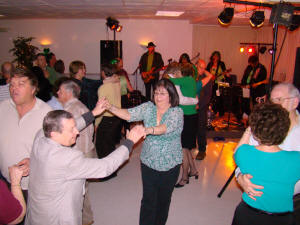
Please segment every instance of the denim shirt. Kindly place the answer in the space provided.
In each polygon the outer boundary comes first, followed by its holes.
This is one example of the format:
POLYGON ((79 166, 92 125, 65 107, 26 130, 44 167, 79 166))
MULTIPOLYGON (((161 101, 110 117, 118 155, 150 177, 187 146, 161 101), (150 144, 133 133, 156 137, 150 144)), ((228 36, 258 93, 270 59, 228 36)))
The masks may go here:
MULTIPOLYGON (((170 107, 164 114, 159 124, 165 124, 167 128, 166 133, 161 135, 154 135, 148 134, 144 142, 140 158, 141 158, 142 163, 151 168, 158 171, 167 171, 173 168, 177 165, 182 163, 182 157, 181 134, 183 127, 183 111, 178 107, 170 107)), ((147 102, 134 108, 128 109, 130 116, 130 122, 135 121, 143 121, 145 127, 149 127, 156 126, 157 109, 155 105, 151 102, 147 102)))

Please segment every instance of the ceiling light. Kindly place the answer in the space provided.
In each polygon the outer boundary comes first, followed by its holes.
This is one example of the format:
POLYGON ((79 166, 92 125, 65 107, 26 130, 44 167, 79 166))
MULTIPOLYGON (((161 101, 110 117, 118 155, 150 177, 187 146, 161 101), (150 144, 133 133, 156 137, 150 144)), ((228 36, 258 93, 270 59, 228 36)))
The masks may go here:
POLYGON ((256 27, 258 28, 262 26, 264 22, 265 17, 264 12, 265 11, 254 11, 249 21, 252 27, 256 27))
POLYGON ((185 12, 181 11, 157 11, 155 15, 158 16, 166 16, 173 17, 177 17, 183 14, 185 12))
POLYGON ((229 25, 229 24, 231 21, 233 17, 234 13, 234 9, 235 8, 227 7, 219 14, 218 19, 219 23, 223 25, 229 25))

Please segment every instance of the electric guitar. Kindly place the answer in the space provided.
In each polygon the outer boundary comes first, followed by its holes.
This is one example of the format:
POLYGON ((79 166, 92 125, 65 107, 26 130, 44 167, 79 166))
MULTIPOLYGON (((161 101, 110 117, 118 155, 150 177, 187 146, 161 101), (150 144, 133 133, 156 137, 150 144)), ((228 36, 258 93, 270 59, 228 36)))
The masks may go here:
POLYGON ((152 80, 155 79, 155 75, 153 75, 162 70, 165 70, 167 66, 163 66, 163 67, 156 69, 154 68, 156 67, 152 67, 150 71, 144 72, 141 73, 142 78, 144 82, 144 83, 148 83, 152 80))
POLYGON ((227 73, 231 72, 233 70, 230 68, 224 71, 220 74, 218 74, 215 78, 215 82, 217 83, 223 80, 224 79, 224 75, 227 73))

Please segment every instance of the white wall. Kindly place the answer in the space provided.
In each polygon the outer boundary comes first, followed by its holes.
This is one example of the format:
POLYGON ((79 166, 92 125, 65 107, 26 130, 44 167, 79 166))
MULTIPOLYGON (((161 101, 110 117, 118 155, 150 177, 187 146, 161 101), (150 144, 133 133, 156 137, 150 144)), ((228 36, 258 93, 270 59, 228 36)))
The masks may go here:
POLYGON ((232 72, 230 73, 237 75, 239 82, 244 74, 243 73, 245 69, 248 64, 248 54, 241 54, 239 51, 240 46, 240 42, 256 42, 256 32, 251 29, 250 26, 243 26, 239 27, 233 26, 224 27, 220 26, 208 26, 194 25, 193 34, 193 52, 200 52, 200 56, 208 63, 211 55, 213 51, 220 51, 221 55, 221 60, 225 62, 226 68, 231 68, 232 72))
MULTIPOLYGON (((84 19, 80 20, 58 19, 49 19, 37 20, 0 20, 0 27, 4 27, 9 29, 9 31, 0 33, 0 63, 8 60, 12 60, 12 55, 7 51, 13 47, 12 40, 18 36, 30 37, 31 36, 36 38, 32 43, 41 48, 40 42, 44 39, 49 39, 52 43, 50 50, 56 54, 57 59, 63 59, 67 69, 70 62, 77 59, 84 61, 87 66, 87 73, 99 73, 100 67, 100 40, 113 39, 113 31, 106 32, 106 20, 90 20, 84 19)), ((133 73, 138 65, 141 54, 147 50, 139 44, 145 44, 150 41, 154 41, 157 46, 156 50, 162 54, 165 64, 169 58, 178 59, 181 53, 186 52, 191 55, 192 49, 192 26, 188 21, 170 20, 146 20, 124 19, 119 19, 120 23, 123 27, 122 32, 116 34, 116 40, 123 40, 123 51, 124 67, 129 73, 133 73)))
MULTIPOLYGON (((243 75, 245 69, 248 64, 248 60, 249 54, 245 53, 241 54, 239 51, 240 43, 273 43, 273 34, 271 25, 266 24, 261 28, 257 29, 253 29, 250 25, 241 27, 233 26, 224 27, 220 26, 213 26, 193 25, 193 54, 200 52, 200 57, 209 63, 209 58, 212 52, 216 50, 220 51, 222 56, 222 61, 224 61, 227 68, 232 68, 232 74, 236 74, 238 77, 238 81, 240 81, 243 75)), ((300 28, 292 32, 288 31, 287 33, 285 42, 283 46, 282 52, 274 72, 274 80, 281 81, 292 82, 294 74, 296 52, 296 48, 300 46, 300 28)), ((272 56, 267 52, 264 54, 259 54, 260 61, 266 68, 269 76, 270 73, 272 56)), ((276 57, 277 58, 283 39, 284 39, 285 27, 280 26, 278 33, 277 47, 278 49, 276 57)), ((269 48, 273 46, 268 46, 269 48)))

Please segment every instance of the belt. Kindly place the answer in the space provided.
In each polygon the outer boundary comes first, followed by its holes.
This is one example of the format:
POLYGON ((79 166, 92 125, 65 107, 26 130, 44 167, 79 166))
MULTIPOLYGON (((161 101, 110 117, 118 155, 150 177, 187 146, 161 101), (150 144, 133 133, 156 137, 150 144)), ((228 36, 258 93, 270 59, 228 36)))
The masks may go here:
POLYGON ((288 212, 276 213, 272 213, 265 211, 252 207, 243 201, 244 205, 251 210, 257 213, 266 215, 275 216, 284 216, 292 214, 292 212, 288 212))

